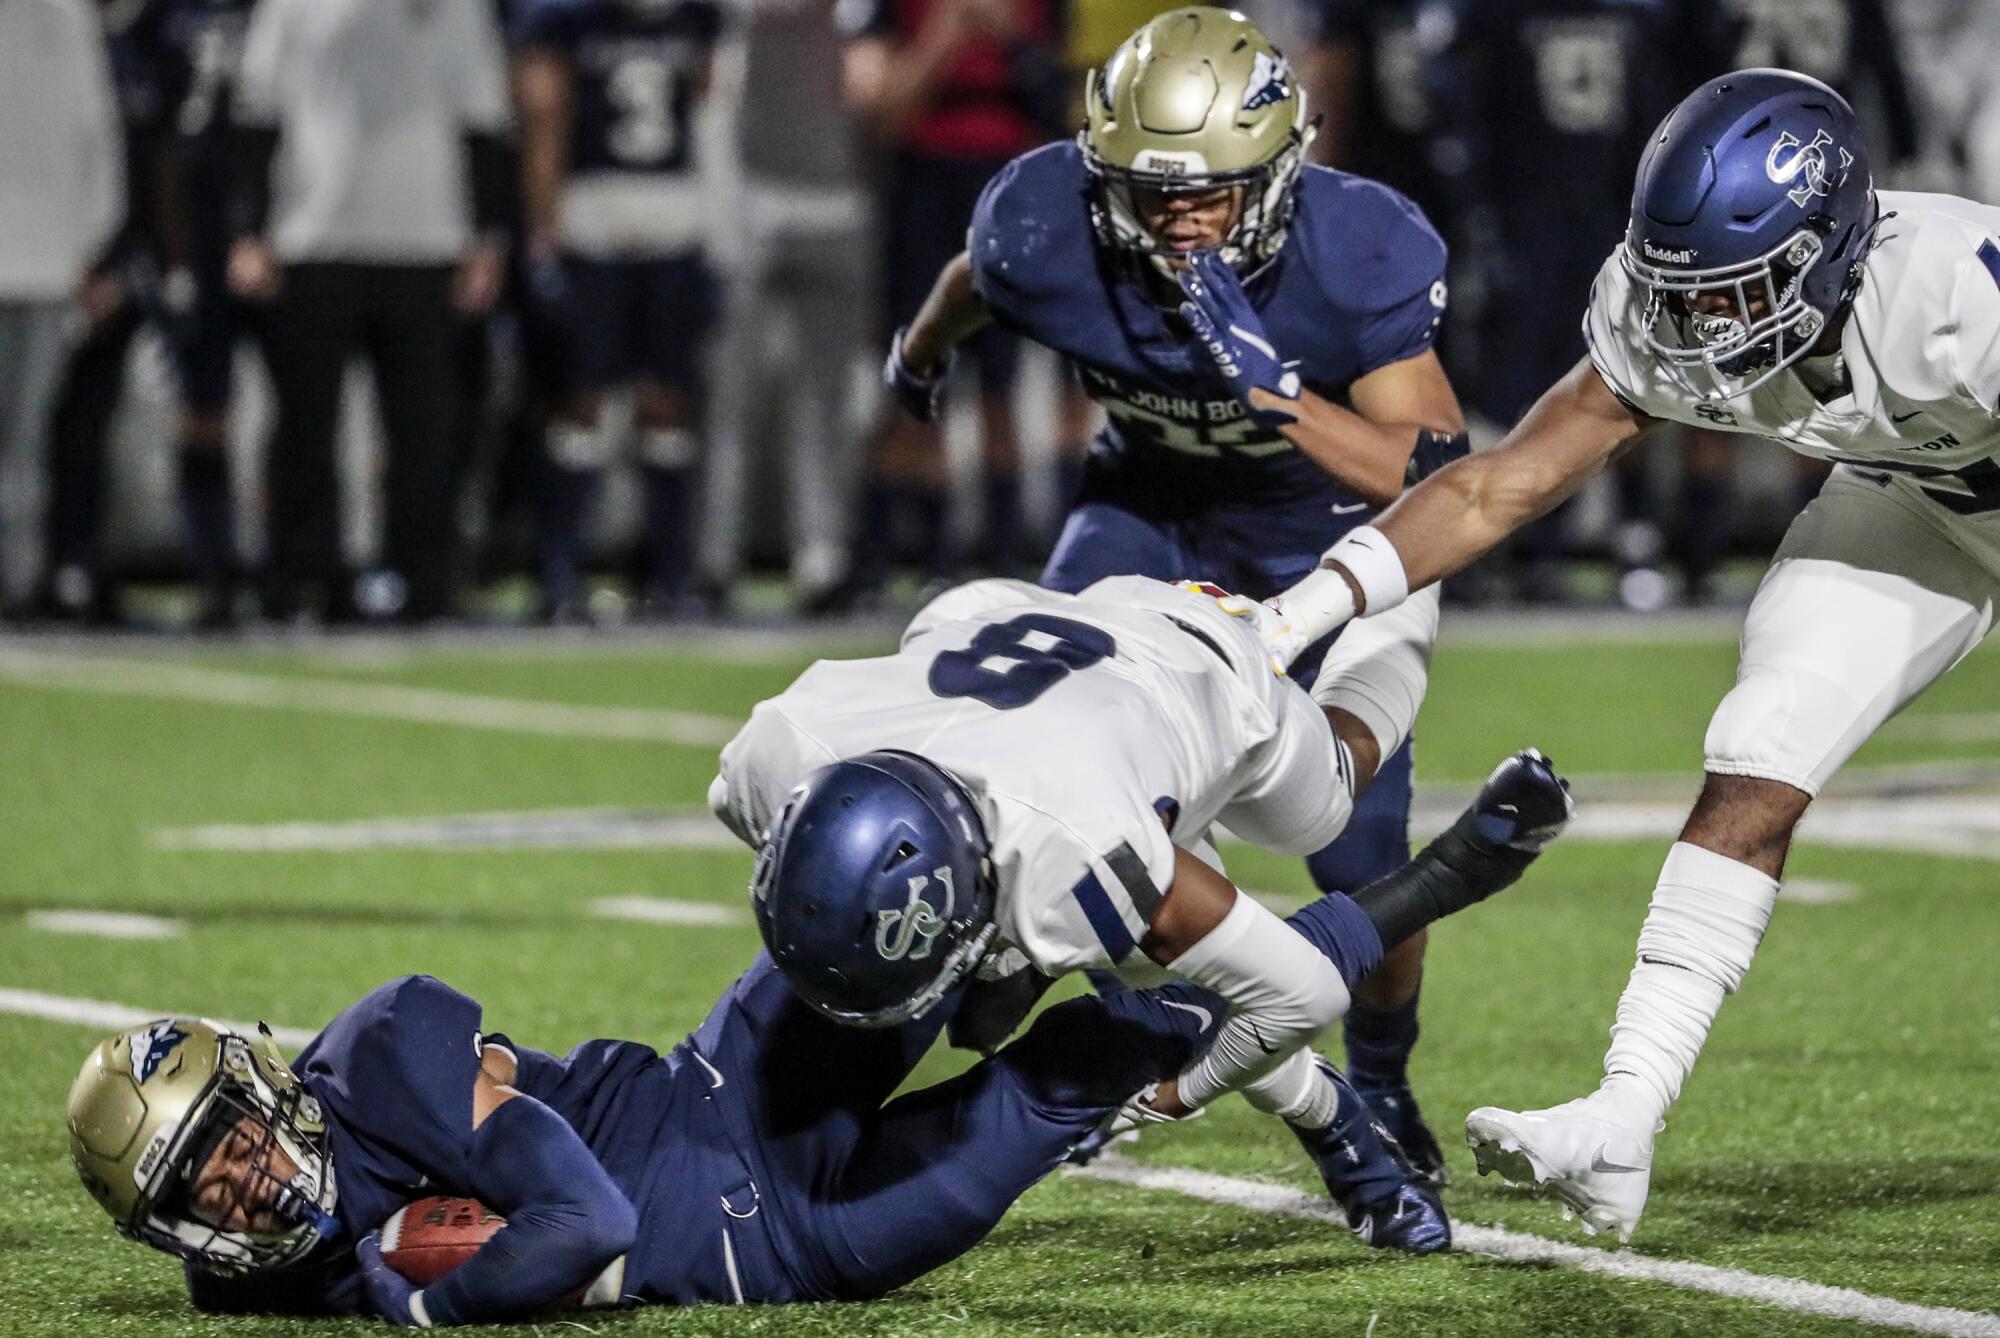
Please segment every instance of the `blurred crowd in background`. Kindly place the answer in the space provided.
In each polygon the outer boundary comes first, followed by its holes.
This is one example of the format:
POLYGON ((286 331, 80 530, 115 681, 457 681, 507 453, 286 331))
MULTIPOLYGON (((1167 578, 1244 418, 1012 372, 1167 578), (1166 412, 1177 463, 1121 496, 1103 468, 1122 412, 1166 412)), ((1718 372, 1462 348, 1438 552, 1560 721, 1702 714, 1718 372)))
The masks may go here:
MULTIPOLYGON (((993 329, 971 341, 942 431, 896 415, 877 391, 882 352, 959 248, 979 189, 1003 162, 1077 128, 1084 72, 1163 6, 1155 0, 0 0, 0 623, 21 624, 423 623, 463 617, 571 622, 714 617, 742 607, 748 573, 779 577, 766 606, 835 614, 975 573, 1035 575, 1096 428, 1095 410, 1051 357, 993 329)), ((1879 185, 2000 196, 2000 7, 1987 0, 1256 0, 1241 6, 1288 54, 1324 124, 1313 151, 1324 163, 1384 180, 1417 200, 1452 248, 1451 300, 1440 351, 1481 443, 1489 444, 1583 353, 1579 322, 1594 271, 1619 237, 1642 140, 1681 93, 1727 68, 1782 64, 1847 93, 1870 127, 1879 185)), ((1791 457, 1698 432, 1634 453, 1612 487, 1585 495, 1455 583, 1459 599, 1615 600, 1643 610, 1716 598, 1728 558, 1764 553, 1820 479, 1791 457)))

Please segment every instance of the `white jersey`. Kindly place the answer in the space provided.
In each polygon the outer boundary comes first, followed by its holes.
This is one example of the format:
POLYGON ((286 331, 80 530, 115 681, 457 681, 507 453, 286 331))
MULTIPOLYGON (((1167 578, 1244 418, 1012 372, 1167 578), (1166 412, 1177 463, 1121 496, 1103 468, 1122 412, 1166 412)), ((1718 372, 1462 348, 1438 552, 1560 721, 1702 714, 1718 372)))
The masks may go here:
POLYGON ((1646 293, 1627 276, 1615 251, 1597 275, 1583 328, 1592 361, 1609 388, 1648 415, 1705 428, 1768 436, 1805 455, 1900 475, 1899 485, 1963 516, 2000 511, 2000 318, 2000 210, 1947 195, 1884 191, 1877 196, 1883 218, 1841 341, 1852 390, 1821 404, 1792 368, 1745 395, 1717 403, 1699 402, 1681 373, 1655 357, 1644 344, 1646 293))
POLYGON ((1288 854, 1315 850, 1336 836, 1346 810, 1327 799, 1341 763, 1330 727, 1300 688, 1275 673, 1254 627, 1219 610, 1214 599, 1146 578, 1118 576, 1071 597, 1015 581, 985 580, 948 591, 919 613, 893 656, 817 662, 779 696, 761 704, 725 750, 710 801, 724 821, 751 844, 761 844, 792 789, 827 763, 880 749, 903 749, 930 760, 964 782, 983 811, 997 876, 999 933, 1047 974, 1111 965, 1145 979, 1150 964, 1134 949, 1173 879, 1175 841, 1192 849, 1219 817, 1248 838, 1288 854))

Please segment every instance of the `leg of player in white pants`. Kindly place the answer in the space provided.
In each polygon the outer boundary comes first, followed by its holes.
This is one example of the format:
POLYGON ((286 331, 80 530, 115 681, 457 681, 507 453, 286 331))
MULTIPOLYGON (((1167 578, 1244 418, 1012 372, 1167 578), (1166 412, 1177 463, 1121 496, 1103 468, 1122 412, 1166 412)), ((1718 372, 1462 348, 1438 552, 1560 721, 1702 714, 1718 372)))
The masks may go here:
POLYGON ((1603 1083, 1590 1096, 1545 1110, 1516 1112, 1485 1106, 1468 1116, 1467 1134, 1483 1171, 1497 1170, 1510 1181, 1541 1184, 1581 1217, 1587 1230, 1611 1229, 1627 1240, 1646 1204, 1655 1135, 1699 1053, 1723 997, 1739 987, 1768 922, 1794 827, 1819 789, 1875 730, 1978 644, 1992 625, 2000 568, 1984 565, 1950 535, 1978 525, 1938 506, 1900 478, 1880 484, 1841 468, 1794 523, 1747 614, 1737 684, 1718 709, 1706 736, 1707 782, 1680 839, 1667 858, 1638 941, 1638 959, 1617 1009, 1603 1083))

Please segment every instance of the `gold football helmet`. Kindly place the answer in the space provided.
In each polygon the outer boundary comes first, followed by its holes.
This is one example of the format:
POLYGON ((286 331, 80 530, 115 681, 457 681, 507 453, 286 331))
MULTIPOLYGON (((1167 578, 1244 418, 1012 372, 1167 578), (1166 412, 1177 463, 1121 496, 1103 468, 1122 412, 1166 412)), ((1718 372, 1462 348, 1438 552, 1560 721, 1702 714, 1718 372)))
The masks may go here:
POLYGON ((1078 139, 1093 181, 1092 216, 1101 244, 1117 252, 1149 259, 1164 271, 1172 250, 1149 232, 1133 200, 1135 188, 1170 193, 1241 187, 1241 211, 1222 245, 1223 258, 1241 272, 1253 272, 1278 254, 1293 213, 1295 188, 1315 126, 1308 121, 1305 97, 1285 58, 1253 23, 1239 13, 1215 7, 1189 7, 1164 13, 1138 28, 1086 82, 1086 124, 1078 139))
POLYGON ((67 1116, 73 1162, 86 1188, 126 1235, 213 1271, 234 1272, 283 1266, 341 1230, 332 1214, 337 1195, 322 1110, 286 1063, 267 1029, 251 1038, 209 1021, 169 1017, 101 1042, 86 1061, 69 1094, 67 1116), (257 1139, 248 1174, 277 1178, 269 1168, 274 1147, 298 1169, 272 1188, 272 1228, 231 1230, 204 1218, 189 1191, 212 1155, 232 1133, 247 1130, 257 1139))

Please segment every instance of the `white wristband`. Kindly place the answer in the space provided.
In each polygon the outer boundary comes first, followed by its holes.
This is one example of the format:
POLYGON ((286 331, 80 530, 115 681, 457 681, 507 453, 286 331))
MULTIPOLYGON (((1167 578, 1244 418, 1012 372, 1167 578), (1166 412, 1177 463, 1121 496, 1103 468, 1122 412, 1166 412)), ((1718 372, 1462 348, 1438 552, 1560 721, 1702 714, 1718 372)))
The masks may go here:
POLYGON ((1349 532, 1324 554, 1322 562, 1337 561, 1351 574, 1363 595, 1362 616, 1381 613, 1402 603, 1409 594, 1407 575, 1401 557, 1386 536, 1372 526, 1361 526, 1349 532))

